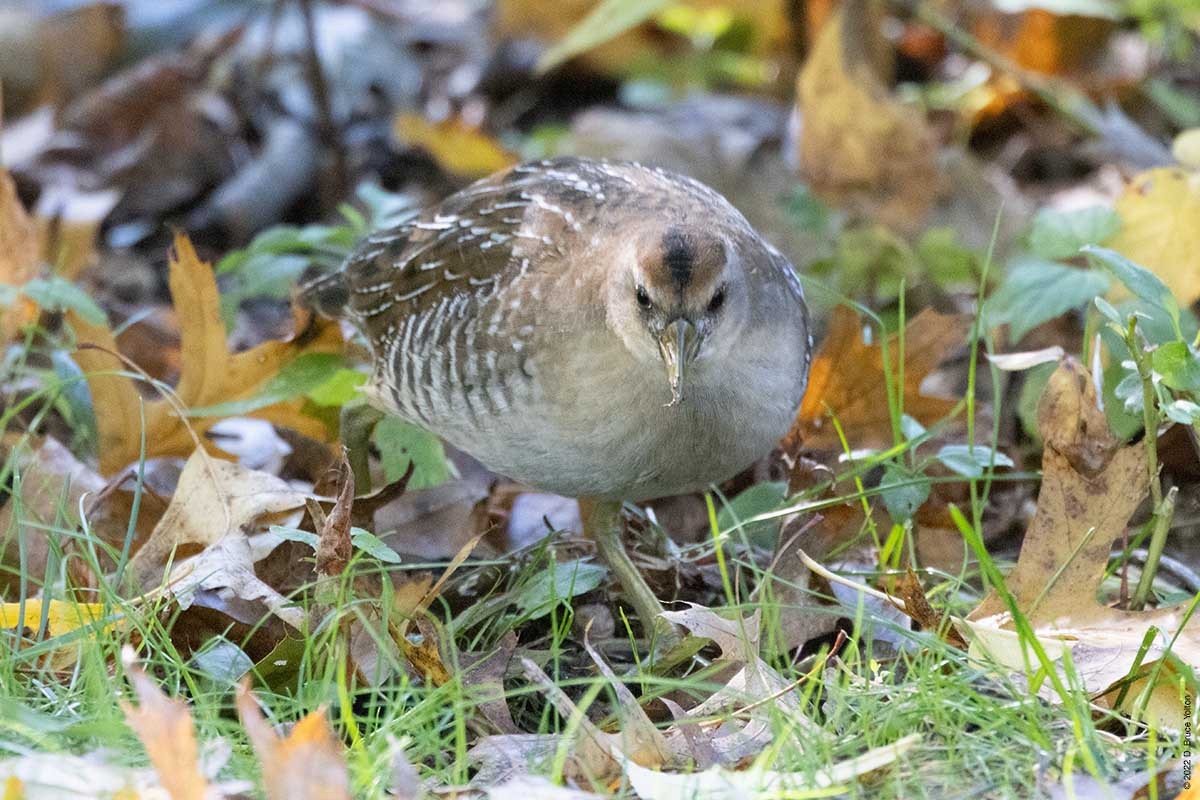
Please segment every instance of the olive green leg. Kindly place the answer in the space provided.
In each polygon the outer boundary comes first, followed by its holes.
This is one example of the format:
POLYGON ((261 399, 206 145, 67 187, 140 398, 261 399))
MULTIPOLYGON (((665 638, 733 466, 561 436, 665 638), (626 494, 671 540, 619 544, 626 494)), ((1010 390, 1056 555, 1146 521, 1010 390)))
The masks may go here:
POLYGON ((348 453, 348 460, 355 478, 356 494, 363 495, 370 493, 372 489, 369 465, 370 440, 374 427, 385 416, 382 412, 372 406, 360 403, 343 406, 340 415, 341 436, 348 453))
POLYGON ((679 643, 681 637, 676 628, 659 615, 664 609, 628 555, 622 539, 623 527, 621 512, 622 505, 619 501, 580 499, 580 508, 584 531, 596 544, 601 557, 616 577, 652 644, 653 653, 665 653, 679 643))

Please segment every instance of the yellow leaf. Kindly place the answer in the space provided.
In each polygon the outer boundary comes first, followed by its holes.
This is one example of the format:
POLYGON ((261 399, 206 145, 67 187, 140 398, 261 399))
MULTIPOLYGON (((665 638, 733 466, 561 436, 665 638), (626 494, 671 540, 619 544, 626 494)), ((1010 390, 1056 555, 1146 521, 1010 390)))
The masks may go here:
POLYGON ((859 216, 868 217, 904 232, 919 229, 937 196, 941 182, 936 163, 936 142, 923 114, 895 100, 878 74, 878 58, 870 44, 879 38, 874 16, 864 0, 849 0, 836 9, 820 31, 810 55, 798 75, 796 93, 800 122, 798 164, 816 195, 859 216))
POLYGON ((136 708, 126 702, 120 703, 127 722, 142 742, 163 787, 172 800, 203 800, 208 789, 208 783, 201 772, 194 726, 187 704, 179 699, 169 698, 146 673, 135 665, 130 665, 127 673, 137 695, 139 704, 136 708))
MULTIPOLYGON (((57 637, 104 618, 106 608, 101 604, 78 603, 64 600, 51 600, 45 605, 47 619, 46 638, 57 637)), ((20 603, 0 603, 0 628, 10 629, 17 627, 19 620, 22 627, 31 631, 39 630, 43 612, 43 601, 39 599, 28 599, 25 603, 23 617, 20 613, 20 603)))
POLYGON ((1193 169, 1200 170, 1200 127, 1195 127, 1183 131, 1175 137, 1172 146, 1172 154, 1183 166, 1193 169))
MULTIPOLYGON (((51 600, 45 603, 39 599, 31 598, 26 601, 23 616, 18 602, 0 604, 0 629, 21 629, 26 632, 25 640, 39 632, 44 609, 46 617, 46 627, 40 639, 47 640, 62 636, 103 619, 105 615, 105 606, 98 604, 79 603, 63 600, 51 600)), ((59 671, 68 669, 78 660, 83 641, 72 637, 72 641, 66 642, 53 648, 47 655, 49 668, 59 671)))
POLYGON ((1183 305, 1190 305, 1200 297, 1200 172, 1179 168, 1164 167, 1148 170, 1135 177, 1117 201, 1116 209, 1121 219, 1121 228, 1108 246, 1157 274, 1183 305))
POLYGON ((11 775, 5 780, 4 787, 3 800, 22 800, 25 796, 23 782, 15 776, 11 775))
MULTIPOLYGON (((302 353, 338 353, 343 346, 339 327, 330 321, 315 320, 310 323, 297 311, 297 335, 289 341, 270 341, 242 353, 230 354, 220 311, 220 299, 211 266, 199 260, 189 240, 181 233, 176 239, 170 263, 169 286, 181 327, 182 361, 180 381, 174 392, 177 399, 144 399, 131 378, 106 373, 130 370, 115 354, 119 351, 109 329, 87 323, 74 314, 69 315, 82 346, 75 357, 86 374, 97 414, 101 473, 110 475, 138 459, 142 436, 142 415, 144 407, 146 456, 188 455, 198 443, 215 452, 220 452, 201 435, 221 418, 217 417, 180 418, 180 409, 204 407, 254 397, 283 366, 302 353)), ((274 404, 250 414, 325 441, 329 436, 322 422, 301 413, 301 399, 274 404)))
POLYGON ((454 117, 438 122, 432 122, 419 114, 404 112, 397 116, 394 126, 396 137, 406 145, 426 150, 442 168, 449 172, 468 177, 481 177, 514 165, 519 160, 486 133, 465 123, 460 117, 454 117))

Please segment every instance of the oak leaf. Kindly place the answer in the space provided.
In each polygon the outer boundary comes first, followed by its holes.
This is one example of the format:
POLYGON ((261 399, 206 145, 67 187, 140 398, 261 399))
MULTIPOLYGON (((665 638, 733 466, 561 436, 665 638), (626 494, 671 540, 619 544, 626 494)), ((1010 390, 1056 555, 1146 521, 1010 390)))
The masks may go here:
MULTIPOLYGON (((842 448, 832 420, 838 420, 852 448, 886 447, 894 443, 881 345, 863 341, 861 324, 855 312, 840 306, 833 312, 826 335, 813 359, 807 391, 795 422, 785 441, 785 449, 793 452, 802 446, 806 449, 825 450, 842 448)), ((927 426, 947 416, 957 403, 952 399, 928 396, 921 392, 921 383, 964 339, 970 324, 966 317, 942 314, 927 308, 908 322, 904 334, 904 349, 902 399, 902 411, 927 426)), ((888 341, 891 375, 900 375, 899 336, 893 335, 888 341)))
MULTIPOLYGON (((1028 619, 1051 659, 1058 660, 1067 649, 1086 690, 1098 702, 1111 705, 1119 693, 1111 688, 1127 676, 1137 661, 1148 632, 1155 630, 1134 679, 1145 679, 1171 647, 1174 656, 1193 669, 1200 667, 1200 638, 1191 630, 1183 630, 1185 610, 1177 607, 1135 612, 1111 608, 1096 599, 1114 541, 1118 539, 1147 492, 1149 476, 1143 444, 1122 445, 1109 431, 1089 373, 1076 360, 1066 359, 1052 375, 1039 406, 1039 429, 1044 440, 1043 477, 1036 511, 1028 529, 1015 567, 1004 582, 1019 609, 1028 619)), ((1037 663, 1011 628, 1010 610, 1001 597, 993 590, 969 616, 966 628, 974 649, 981 650, 1009 668, 1020 669, 1024 663, 1037 663)), ((1183 718, 1181 709, 1159 713, 1161 724, 1177 726, 1183 718)), ((1179 677, 1172 668, 1163 668, 1160 685, 1179 677)), ((1177 689, 1163 685, 1163 695, 1174 692, 1178 704, 1177 689)), ((1130 701, 1139 691, 1125 692, 1130 701)))
MULTIPOLYGON (((146 456, 183 456, 192 452, 198 442, 214 453, 220 450, 200 436, 221 418, 217 416, 182 418, 179 412, 191 408, 201 408, 254 397, 281 368, 302 353, 340 353, 343 343, 337 323, 321 320, 308 321, 297 311, 297 335, 289 341, 274 340, 237 354, 229 353, 216 282, 211 266, 199 259, 186 235, 178 234, 169 263, 169 286, 181 329, 182 369, 174 398, 144 400, 132 379, 119 373, 129 369, 116 355, 117 345, 109 328, 88 323, 73 313, 69 315, 82 346, 74 356, 87 377, 97 415, 100 470, 108 475, 137 460, 142 446, 143 412, 146 456)), ((301 412, 302 400, 289 400, 248 413, 320 440, 330 439, 324 423, 301 412)))

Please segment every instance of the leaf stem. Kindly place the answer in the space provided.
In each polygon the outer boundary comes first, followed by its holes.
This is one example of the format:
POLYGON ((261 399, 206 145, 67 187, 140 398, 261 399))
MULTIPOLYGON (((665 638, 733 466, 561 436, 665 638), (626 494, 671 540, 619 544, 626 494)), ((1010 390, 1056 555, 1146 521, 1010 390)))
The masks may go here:
POLYGON ((1176 491, 1173 487, 1168 499, 1164 499, 1158 473, 1157 443, 1158 411, 1151 367, 1146 353, 1139 343, 1137 333, 1137 317, 1131 316, 1128 322, 1126 341, 1142 384, 1144 437, 1149 485, 1152 502, 1153 531, 1148 549, 1149 553, 1130 605, 1131 610, 1142 610, 1148 598, 1174 510, 1176 491))

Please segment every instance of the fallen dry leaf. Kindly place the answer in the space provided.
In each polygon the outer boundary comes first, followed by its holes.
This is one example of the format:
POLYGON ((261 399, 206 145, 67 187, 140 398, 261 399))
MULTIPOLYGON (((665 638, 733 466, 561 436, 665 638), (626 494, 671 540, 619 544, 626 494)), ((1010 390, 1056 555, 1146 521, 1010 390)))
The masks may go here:
POLYGON ((519 159, 485 132, 468 124, 459 117, 453 117, 437 122, 431 122, 419 113, 403 112, 396 117, 394 128, 396 136, 402 144, 426 150, 440 166, 448 172, 471 178, 482 177, 514 165, 519 159))
MULTIPOLYGON (((15 183, 7 172, 0 168, 0 285, 21 286, 36 276, 41 263, 39 254, 36 224, 26 211, 17 194, 15 183)), ((13 306, 0 306, 0 341, 7 341, 17 334, 20 328, 34 318, 36 306, 26 298, 20 298, 13 306)))
POLYGON ((164 788, 172 800, 205 800, 208 782, 201 770, 194 724, 186 702, 176 698, 169 698, 142 669, 130 661, 126 667, 126 673, 138 698, 138 707, 122 700, 121 707, 127 722, 141 740, 164 788))
POLYGON ((797 110, 799 118, 798 164, 815 195, 856 215, 876 220, 905 233, 919 230, 939 193, 941 181, 936 161, 937 149, 933 134, 921 113, 898 102, 891 94, 879 73, 871 43, 880 38, 874 27, 879 19, 865 0, 849 0, 836 9, 823 26, 796 82, 797 110))
MULTIPOLYGON (((1086 690, 1100 701, 1116 699, 1109 688, 1129 674, 1147 631, 1157 629, 1138 675, 1145 676, 1163 656, 1169 642, 1178 634, 1172 653, 1193 668, 1200 666, 1200 639, 1189 630, 1181 630, 1183 609, 1177 607, 1141 612, 1122 611, 1100 604, 1097 595, 1113 544, 1148 491, 1148 475, 1143 444, 1122 445, 1108 429, 1089 374, 1076 360, 1066 359, 1052 375, 1039 406, 1039 428, 1045 443, 1042 484, 1035 514, 1026 533, 1016 566, 1005 584, 1053 660, 1068 649, 1086 690)), ((966 633, 975 653, 984 652, 1006 666, 1017 670, 1037 661, 1010 628, 1010 614, 1001 597, 992 591, 968 617, 966 633)), ((1179 726, 1183 713, 1176 707, 1159 719, 1160 725, 1179 726)), ((1130 703, 1138 692, 1125 693, 1130 703)))
MULTIPOLYGON (((879 344, 864 342, 860 318, 850 309, 840 306, 833 311, 826 335, 813 359, 808 388, 796 420, 784 443, 787 452, 795 452, 800 448, 816 450, 841 450, 841 445, 831 418, 837 417, 852 449, 888 447, 893 443, 882 348, 879 344)), ((905 413, 927 426, 945 417, 956 405, 956 400, 925 395, 920 391, 924 379, 964 341, 971 322, 966 317, 942 314, 927 308, 908 322, 904 334, 903 392, 902 407, 905 413)), ((892 376, 900 373, 898 337, 894 335, 888 340, 892 376)))
POLYGON ((323 709, 312 712, 296 723, 286 737, 279 737, 264 718, 247 684, 243 683, 239 689, 236 702, 239 715, 261 765, 265 793, 268 800, 350 800, 350 792, 343 745, 330 728, 323 709))
MULTIPOLYGON (((219 420, 219 416, 180 418, 179 408, 201 408, 253 397, 286 364, 302 353, 339 353, 343 346, 339 327, 328 321, 309 320, 297 311, 297 335, 289 341, 271 341, 237 354, 229 353, 216 282, 210 265, 200 261, 186 236, 178 234, 170 261, 169 286, 179 319, 183 354, 180 380, 173 393, 177 399, 144 400, 130 377, 110 373, 129 370, 115 355, 117 348, 110 329, 87 323, 74 314, 68 314, 82 346, 74 356, 87 376, 95 408, 105 410, 98 414, 100 472, 110 475, 138 459, 142 443, 144 407, 146 457, 191 454, 199 441, 212 452, 215 446, 199 437, 219 420)), ((330 437, 323 423, 301 412, 302 400, 279 402, 248 413, 323 441, 330 437)))
MULTIPOLYGON (((29 598, 23 605, 18 602, 0 603, 0 631, 4 631, 7 643, 12 642, 8 635, 15 630, 22 631, 21 647, 59 637, 103 620, 114 613, 112 609, 101 604, 90 604, 66 600, 29 598), (45 616, 45 628, 41 627, 45 616)), ((85 640, 73 639, 50 649, 38 662, 42 666, 57 671, 70 669, 79 659, 85 640)))
POLYGON ((200 591, 231 594, 240 600, 260 604, 293 627, 302 626, 305 613, 256 576, 254 566, 284 540, 266 529, 273 523, 288 525, 298 522, 308 494, 298 491, 278 477, 211 457, 199 450, 186 463, 169 506, 147 540, 130 559, 128 571, 139 590, 147 591, 165 582, 183 607, 190 606, 200 591))
POLYGON ((1200 172, 1182 168, 1164 167, 1143 172, 1132 180, 1116 203, 1116 210, 1122 220, 1116 236, 1106 244, 1136 263, 1156 273, 1185 307, 1200 298, 1200 172))

